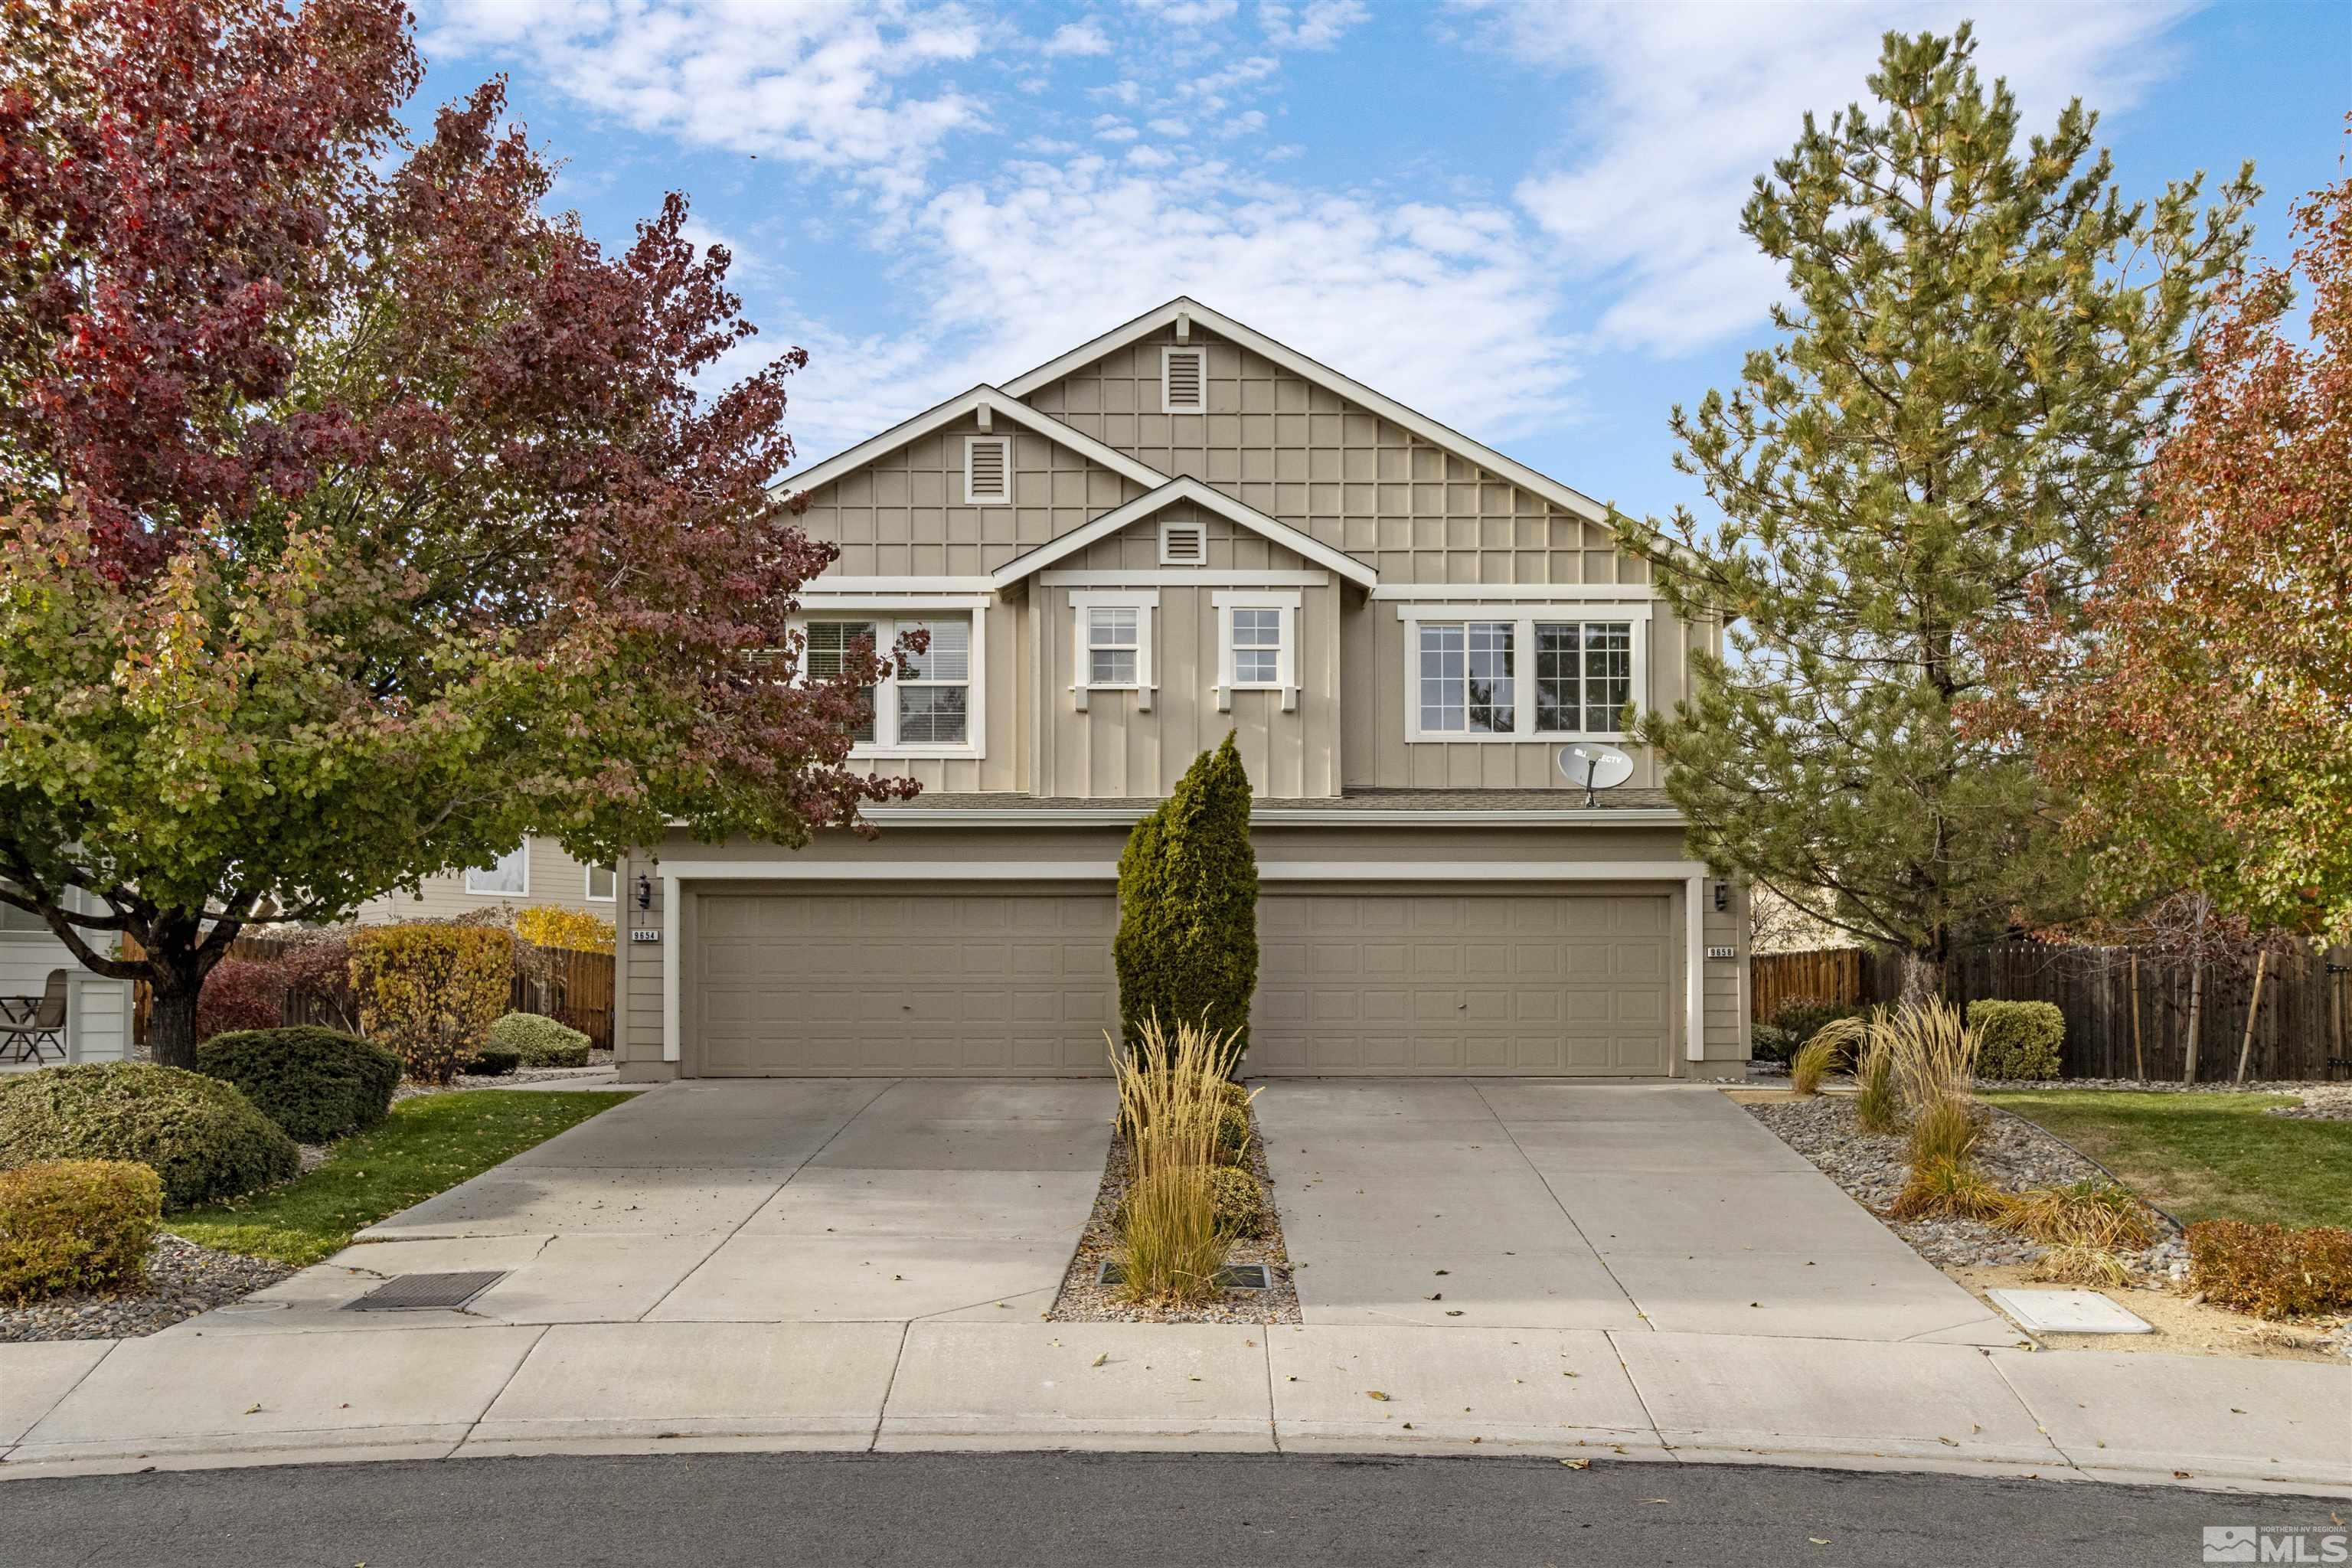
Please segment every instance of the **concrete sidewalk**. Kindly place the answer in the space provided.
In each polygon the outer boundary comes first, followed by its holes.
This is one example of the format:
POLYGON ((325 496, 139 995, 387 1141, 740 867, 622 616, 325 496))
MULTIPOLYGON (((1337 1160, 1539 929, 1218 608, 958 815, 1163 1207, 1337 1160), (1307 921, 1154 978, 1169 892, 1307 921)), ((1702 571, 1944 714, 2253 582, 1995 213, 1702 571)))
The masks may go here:
POLYGON ((1507 1452, 2020 1474, 2352 1497, 2352 1370, 2278 1362, 1636 1331, 1027 1323, 950 1317, 912 1322, 613 1322, 159 1336, 135 1341, 0 1345, 0 1478, 166 1468, 553 1452, 941 1448, 1507 1452))

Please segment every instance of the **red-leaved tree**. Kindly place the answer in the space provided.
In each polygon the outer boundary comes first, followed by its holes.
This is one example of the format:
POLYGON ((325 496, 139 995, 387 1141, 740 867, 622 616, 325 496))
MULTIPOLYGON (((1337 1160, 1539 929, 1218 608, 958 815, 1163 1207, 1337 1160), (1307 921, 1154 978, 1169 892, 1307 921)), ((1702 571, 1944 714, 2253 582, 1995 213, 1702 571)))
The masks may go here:
POLYGON ((2077 802, 2072 826, 2083 843, 2100 846, 2109 894, 2121 906, 2189 889, 2255 926, 2352 941, 2352 179, 2313 194, 2294 213, 2299 243, 2291 270, 2263 269, 2239 283, 2200 337, 2200 364, 2176 425, 2154 455, 2142 503, 2127 519, 2076 626, 2051 615, 2001 646, 2011 695, 1979 716, 2021 738, 2053 781, 2077 802), (2308 288, 2309 339, 2294 331, 2295 279, 2308 288))
POLYGON ((796 588, 833 558, 778 515, 762 487, 788 460, 783 381, 798 351, 719 395, 698 397, 694 377, 752 331, 725 284, 726 252, 696 250, 676 196, 615 255, 543 207, 551 168, 505 117, 499 82, 438 113, 429 138, 409 142, 394 116, 422 74, 397 0, 9 0, 0 20, 0 900, 37 913, 90 969, 152 983, 156 1059, 192 1061, 198 992, 237 933, 259 922, 338 920, 365 900, 549 833, 588 859, 658 837, 669 822, 793 843, 913 786, 845 765, 869 659, 821 684, 798 684, 787 618, 796 588))

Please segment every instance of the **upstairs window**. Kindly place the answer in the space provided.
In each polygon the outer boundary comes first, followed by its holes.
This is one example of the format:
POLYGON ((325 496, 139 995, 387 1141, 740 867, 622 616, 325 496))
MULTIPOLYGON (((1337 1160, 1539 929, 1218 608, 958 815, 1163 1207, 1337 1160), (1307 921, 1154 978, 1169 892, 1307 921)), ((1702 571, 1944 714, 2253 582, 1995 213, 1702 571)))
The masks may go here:
MULTIPOLYGON (((853 653, 869 653, 878 647, 877 623, 866 621, 817 621, 807 626, 806 669, 811 682, 829 681, 841 677, 853 653)), ((875 688, 869 684, 861 689, 863 713, 851 732, 854 742, 871 744, 877 737, 875 688)))
POLYGON ((1217 709, 1228 712, 1234 691, 1279 691, 1281 711, 1295 711, 1298 699, 1296 653, 1302 595, 1295 591, 1281 592, 1263 589, 1235 589, 1213 595, 1219 636, 1217 709))
POLYGON ((971 505, 1007 504, 1011 501, 1011 438, 1006 437, 970 437, 966 441, 965 503, 971 505))
POLYGON ((1163 413, 1205 413, 1206 350, 1197 347, 1163 349, 1163 413))
POLYGON ((1633 697, 1633 626, 1626 622, 1538 623, 1535 626, 1537 729, 1539 733, 1619 733, 1622 713, 1633 697))
POLYGON ((1083 589, 1068 592, 1073 630, 1071 692, 1074 710, 1082 712, 1088 710, 1088 695, 1094 691, 1133 691, 1138 711, 1149 711, 1156 689, 1153 677, 1152 617, 1159 602, 1156 589, 1083 589))
POLYGON ((1514 731, 1517 698, 1515 626, 1511 622, 1474 621, 1460 623, 1425 623, 1419 626, 1418 671, 1420 729, 1427 733, 1503 734, 1514 731))
POLYGON ((967 619, 899 623, 898 634, 918 630, 927 631, 930 637, 925 652, 908 655, 908 673, 897 679, 898 700, 898 742, 912 745, 958 745, 969 739, 969 703, 971 675, 971 624, 967 619))
POLYGON ((1087 685, 1096 688, 1132 688, 1138 684, 1142 610, 1130 606, 1099 606, 1087 609, 1087 685))
POLYGON ((1244 688, 1279 685, 1284 611, 1275 607, 1236 607, 1231 611, 1234 684, 1244 688))

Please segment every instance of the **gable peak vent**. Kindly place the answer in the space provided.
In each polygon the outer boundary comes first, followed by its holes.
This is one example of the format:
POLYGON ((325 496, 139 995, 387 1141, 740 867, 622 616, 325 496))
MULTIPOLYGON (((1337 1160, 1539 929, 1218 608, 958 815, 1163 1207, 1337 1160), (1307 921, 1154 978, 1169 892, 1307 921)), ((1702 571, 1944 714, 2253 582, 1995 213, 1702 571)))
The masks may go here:
POLYGON ((1205 349, 1197 347, 1171 347, 1163 351, 1163 411, 1172 413, 1205 413, 1205 349))
POLYGON ((1009 500, 1010 464, 1010 439, 1003 437, 975 437, 968 439, 966 450, 967 465, 965 500, 967 504, 1003 503, 1009 500))
POLYGON ((1166 521, 1161 527, 1160 557, 1160 564, 1173 566, 1198 566, 1206 564, 1206 526, 1197 519, 1166 521))

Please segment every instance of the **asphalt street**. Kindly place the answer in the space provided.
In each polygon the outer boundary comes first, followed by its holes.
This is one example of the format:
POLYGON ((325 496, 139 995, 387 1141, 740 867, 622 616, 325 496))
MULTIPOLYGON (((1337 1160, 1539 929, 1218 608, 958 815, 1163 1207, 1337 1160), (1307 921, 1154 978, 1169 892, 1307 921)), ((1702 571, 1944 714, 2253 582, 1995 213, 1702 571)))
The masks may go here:
POLYGON ((2352 1515, 2344 1503, 2063 1482, 1597 1460, 1580 1471, 1550 1458, 1039 1454, 709 1455, 563 1457, 222 1469, 0 1482, 0 1560, 13 1568, 153 1564, 182 1568, 409 1568, 423 1565, 574 1568, 647 1563, 686 1568, 790 1564, 1002 1564, 1011 1568, 1144 1568, 1148 1565, 1617 1564, 1874 1565, 2161 1568, 2202 1562, 2202 1527, 2230 1523, 2320 1526, 2352 1515))

